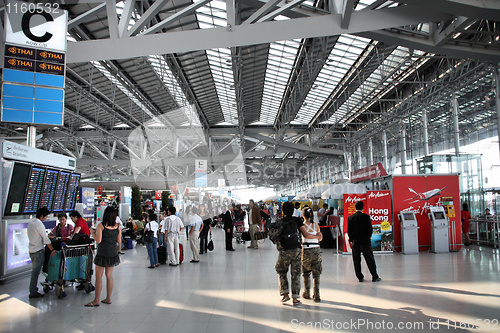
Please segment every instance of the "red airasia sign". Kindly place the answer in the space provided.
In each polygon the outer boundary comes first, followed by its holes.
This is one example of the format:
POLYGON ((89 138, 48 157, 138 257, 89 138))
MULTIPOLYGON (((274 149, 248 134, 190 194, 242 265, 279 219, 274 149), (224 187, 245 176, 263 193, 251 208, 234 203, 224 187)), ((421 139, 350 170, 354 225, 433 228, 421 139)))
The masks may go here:
POLYGON ((379 163, 360 169, 351 172, 350 178, 352 183, 369 179, 382 177, 388 175, 385 169, 381 163, 379 163))
MULTIPOLYGON (((430 212, 429 207, 436 206, 447 206, 448 210, 453 210, 457 213, 448 216, 450 227, 449 231, 450 235, 450 250, 452 251, 461 249, 461 236, 460 203, 460 195, 458 175, 404 175, 400 176, 393 176, 394 214, 394 218, 398 220, 398 215, 403 211, 411 211, 415 213, 418 225, 418 236, 419 250, 422 251, 428 250, 431 246, 431 228, 430 221, 427 215, 430 212)), ((400 223, 394 223, 394 232, 395 246, 397 251, 401 251, 401 232, 400 223)))
MULTIPOLYGON (((384 190, 378 191, 367 191, 366 194, 344 194, 344 219, 343 238, 347 240, 348 217, 356 212, 355 203, 359 201, 364 201, 364 207, 363 212, 369 214, 371 219, 373 232, 371 240, 373 251, 393 251, 393 233, 391 213, 391 195, 390 191, 384 190)), ((344 252, 350 252, 351 250, 349 242, 344 242, 344 252)))
POLYGON ((371 238, 373 251, 393 251, 394 238, 392 225, 391 198, 391 192, 388 190, 379 190, 375 191, 367 191, 366 195, 367 199, 365 212, 370 215, 373 230, 372 239, 371 238))

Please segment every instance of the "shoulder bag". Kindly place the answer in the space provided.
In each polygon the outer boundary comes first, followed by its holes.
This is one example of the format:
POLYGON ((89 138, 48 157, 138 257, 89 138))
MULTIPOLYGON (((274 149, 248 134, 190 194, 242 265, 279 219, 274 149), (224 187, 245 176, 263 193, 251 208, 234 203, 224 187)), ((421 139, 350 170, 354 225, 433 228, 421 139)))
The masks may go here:
POLYGON ((144 232, 144 241, 147 243, 153 243, 154 239, 154 233, 151 229, 151 226, 149 222, 148 224, 149 226, 147 231, 144 232))
POLYGON ((207 248, 209 251, 213 251, 214 249, 214 245, 212 237, 212 233, 210 231, 210 240, 207 246, 207 248))

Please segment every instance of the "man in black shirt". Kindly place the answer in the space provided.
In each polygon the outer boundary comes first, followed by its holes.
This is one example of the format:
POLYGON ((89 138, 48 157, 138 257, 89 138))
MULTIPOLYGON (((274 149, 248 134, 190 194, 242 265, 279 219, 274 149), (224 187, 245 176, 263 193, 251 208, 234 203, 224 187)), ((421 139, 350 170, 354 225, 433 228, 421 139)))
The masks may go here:
POLYGON ((225 234, 225 247, 227 251, 234 251, 234 249, 232 245, 233 229, 234 211, 235 206, 233 203, 226 212, 223 217, 225 234))
POLYGON ((364 204, 361 200, 355 203, 356 213, 348 217, 348 234, 349 238, 352 243, 352 253, 355 271, 356 275, 360 283, 364 281, 364 276, 361 271, 361 254, 362 252, 371 274, 373 282, 379 282, 381 280, 377 273, 373 252, 371 245, 372 226, 370 216, 362 212, 364 204))

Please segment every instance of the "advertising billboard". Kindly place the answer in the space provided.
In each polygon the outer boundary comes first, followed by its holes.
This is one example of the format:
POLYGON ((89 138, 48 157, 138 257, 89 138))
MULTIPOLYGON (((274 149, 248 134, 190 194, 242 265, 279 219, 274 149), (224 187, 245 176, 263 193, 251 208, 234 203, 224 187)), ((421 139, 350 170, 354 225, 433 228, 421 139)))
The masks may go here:
MULTIPOLYGON (((458 175, 410 175, 406 176, 393 176, 394 217, 403 212, 414 212, 416 216, 419 229, 418 234, 419 250, 424 251, 430 249, 431 245, 431 223, 428 217, 429 208, 433 206, 445 206, 450 210, 454 210, 454 215, 449 214, 450 233, 450 250, 460 250, 461 238, 460 201, 460 197, 458 175)), ((401 229, 399 223, 394 223, 394 232, 395 250, 401 251, 401 229)))

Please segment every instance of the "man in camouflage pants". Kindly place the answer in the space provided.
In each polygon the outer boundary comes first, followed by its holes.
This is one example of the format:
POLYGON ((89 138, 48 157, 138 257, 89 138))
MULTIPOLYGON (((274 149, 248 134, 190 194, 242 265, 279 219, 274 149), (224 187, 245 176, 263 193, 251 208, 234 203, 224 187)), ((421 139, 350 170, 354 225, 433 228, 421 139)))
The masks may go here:
POLYGON ((299 298, 301 286, 300 276, 301 274, 301 248, 286 250, 280 250, 278 259, 275 267, 279 277, 280 295, 284 296, 282 300, 284 302, 289 300, 289 286, 288 279, 287 275, 289 267, 291 266, 291 284, 292 298, 297 299, 299 298))
POLYGON ((284 226, 283 233, 277 245, 279 252, 278 259, 275 268, 279 278, 280 293, 283 297, 282 302, 290 301, 289 292, 290 294, 287 275, 289 267, 291 267, 291 289, 294 306, 300 304, 300 288, 301 262, 301 251, 300 234, 307 239, 319 239, 319 235, 312 235, 307 232, 300 218, 293 217, 294 205, 290 202, 283 203, 283 212, 285 216, 280 223, 284 226), (291 229, 287 227, 293 225, 291 229), (295 233, 290 232, 292 229, 295 233), (298 238, 296 242, 294 238, 298 238))

